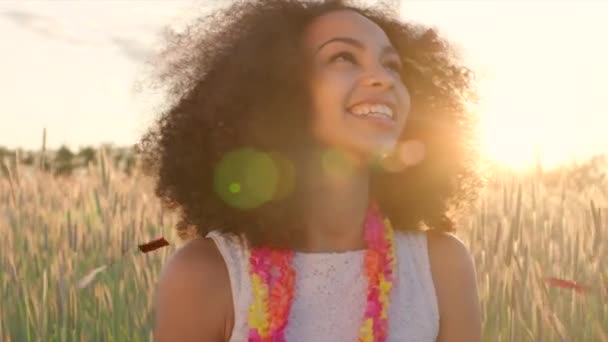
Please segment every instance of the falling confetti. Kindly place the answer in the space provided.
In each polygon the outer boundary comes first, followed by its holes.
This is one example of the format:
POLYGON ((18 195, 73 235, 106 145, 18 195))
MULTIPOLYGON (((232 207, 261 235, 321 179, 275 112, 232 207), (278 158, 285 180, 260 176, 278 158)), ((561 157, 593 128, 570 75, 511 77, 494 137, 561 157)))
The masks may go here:
POLYGON ((549 285, 562 288, 575 290, 576 292, 580 293, 584 293, 588 292, 589 288, 588 286, 585 286, 577 283, 573 281, 567 280, 552 277, 548 277, 544 279, 549 285))
POLYGON ((159 238, 151 241, 147 243, 141 244, 138 247, 141 252, 146 253, 169 245, 168 241, 163 237, 159 238))

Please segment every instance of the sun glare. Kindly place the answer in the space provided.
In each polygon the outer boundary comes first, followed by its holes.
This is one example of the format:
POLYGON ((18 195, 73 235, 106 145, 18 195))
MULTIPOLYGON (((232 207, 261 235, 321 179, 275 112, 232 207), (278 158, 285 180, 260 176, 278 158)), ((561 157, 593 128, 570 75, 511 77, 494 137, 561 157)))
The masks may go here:
POLYGON ((605 130, 608 125, 608 104, 605 93, 605 81, 608 77, 608 41, 604 37, 608 24, 605 19, 608 12, 607 2, 603 1, 467 1, 404 1, 402 12, 406 18, 433 26, 459 47, 476 74, 482 79, 477 88, 480 93, 480 107, 479 137, 482 151, 487 159, 511 168, 520 170, 535 167, 537 158, 545 170, 575 161, 583 162, 592 156, 608 152, 608 141, 605 130))
POLYGON ((588 93, 582 94, 572 90, 572 84, 577 84, 577 77, 562 73, 562 82, 555 83, 548 77, 528 77, 528 82, 523 82, 520 78, 503 77, 499 80, 490 80, 480 83, 480 111, 479 134, 482 151, 489 160, 517 170, 522 170, 535 167, 538 159, 544 169, 554 168, 574 160, 582 160, 591 156, 591 152, 586 155, 581 151, 593 151, 593 147, 599 143, 591 137, 597 136, 599 128, 606 122, 596 99, 588 93))
POLYGON ((531 113, 525 99, 513 100, 509 101, 499 89, 484 88, 482 92, 480 115, 479 130, 481 149, 485 157, 493 162, 516 169, 525 169, 535 164, 535 152, 539 145, 538 137, 539 125, 539 117, 531 113))

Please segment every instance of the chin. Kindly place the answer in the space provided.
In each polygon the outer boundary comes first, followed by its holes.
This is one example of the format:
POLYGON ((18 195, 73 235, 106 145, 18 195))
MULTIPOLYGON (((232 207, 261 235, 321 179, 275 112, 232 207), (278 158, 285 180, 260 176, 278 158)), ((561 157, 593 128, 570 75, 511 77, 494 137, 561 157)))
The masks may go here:
MULTIPOLYGON (((393 136, 366 136, 363 134, 349 135, 340 137, 339 135, 335 135, 330 139, 325 140, 325 142, 320 144, 327 148, 344 153, 359 162, 363 164, 378 160, 379 157, 387 155, 395 149, 398 143, 398 138, 393 136)), ((323 141, 323 139, 318 140, 323 141)))
POLYGON ((382 158, 392 152, 395 148, 397 144, 397 141, 392 141, 388 142, 378 143, 371 144, 359 145, 355 151, 354 151, 358 158, 362 162, 367 163, 378 160, 378 158, 382 158))

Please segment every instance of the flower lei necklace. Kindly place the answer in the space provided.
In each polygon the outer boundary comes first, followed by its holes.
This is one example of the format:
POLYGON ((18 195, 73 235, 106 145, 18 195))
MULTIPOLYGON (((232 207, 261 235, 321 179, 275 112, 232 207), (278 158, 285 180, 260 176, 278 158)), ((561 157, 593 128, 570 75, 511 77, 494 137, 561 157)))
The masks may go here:
MULTIPOLYGON (((249 260, 249 270, 253 291, 253 298, 249 310, 248 322, 250 342, 285 342, 284 334, 293 297, 296 272, 292 265, 293 251, 278 251, 265 248, 251 249, 249 260)), ((388 330, 388 318, 389 298, 394 278, 395 262, 394 231, 388 219, 384 219, 377 205, 372 200, 365 217, 364 237, 368 246, 364 260, 365 274, 368 282, 367 291, 367 301, 362 324, 359 330, 359 341, 364 342, 386 341, 388 330)))

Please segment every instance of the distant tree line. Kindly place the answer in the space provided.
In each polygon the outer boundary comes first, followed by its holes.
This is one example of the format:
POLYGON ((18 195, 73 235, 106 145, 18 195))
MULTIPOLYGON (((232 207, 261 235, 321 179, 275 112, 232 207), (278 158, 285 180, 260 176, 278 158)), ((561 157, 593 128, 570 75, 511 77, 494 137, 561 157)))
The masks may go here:
MULTIPOLYGON (((133 171, 137 164, 137 156, 133 147, 115 147, 111 145, 103 145, 97 148, 89 146, 82 147, 76 152, 72 151, 65 145, 54 151, 44 149, 40 151, 11 150, 0 146, 0 165, 12 165, 18 160, 20 165, 28 167, 35 167, 59 176, 68 176, 77 170, 86 168, 90 165, 97 166, 102 157, 107 167, 112 167, 116 170, 120 170, 130 175, 133 171)), ((608 155, 597 155, 583 162, 567 164, 553 170, 543 171, 537 167, 537 171, 545 184, 557 184, 563 181, 580 189, 586 184, 608 184, 608 155)))
POLYGON ((100 162, 99 159, 103 157, 106 163, 111 164, 114 168, 125 172, 131 174, 135 166, 137 157, 133 148, 118 147, 114 147, 110 145, 104 145, 97 148, 89 146, 82 147, 76 152, 72 151, 69 147, 62 145, 57 150, 29 151, 18 149, 13 150, 0 146, 0 162, 6 164, 13 164, 17 161, 20 165, 28 167, 38 168, 44 171, 51 172, 59 176, 68 176, 78 169, 86 168, 90 165, 96 166, 100 162))

